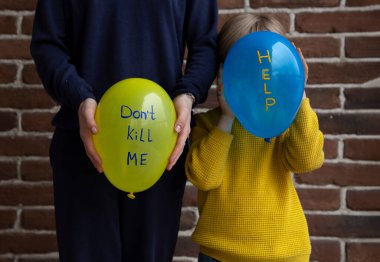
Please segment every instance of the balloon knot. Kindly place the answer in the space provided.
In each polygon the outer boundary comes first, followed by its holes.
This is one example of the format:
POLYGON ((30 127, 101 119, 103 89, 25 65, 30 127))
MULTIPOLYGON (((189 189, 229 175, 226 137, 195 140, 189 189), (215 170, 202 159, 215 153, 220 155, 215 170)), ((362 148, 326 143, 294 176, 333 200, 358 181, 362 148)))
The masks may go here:
POLYGON ((130 199, 135 199, 135 196, 132 192, 127 195, 130 199))

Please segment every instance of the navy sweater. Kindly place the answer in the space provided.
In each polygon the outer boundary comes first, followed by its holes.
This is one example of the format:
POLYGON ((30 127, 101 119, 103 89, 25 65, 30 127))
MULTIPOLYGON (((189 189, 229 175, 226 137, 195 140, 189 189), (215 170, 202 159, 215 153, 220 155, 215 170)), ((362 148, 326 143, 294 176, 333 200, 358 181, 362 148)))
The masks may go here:
POLYGON ((198 103, 204 101, 217 69, 216 41, 217 27, 217 0, 38 0, 36 11, 31 46, 31 51, 39 75, 45 88, 51 97, 59 103, 61 107, 53 122, 57 126, 64 128, 78 129, 77 111, 81 102, 87 98, 93 98, 99 101, 106 90, 115 83, 125 78, 138 77, 149 79, 159 84, 173 97, 179 94, 189 92, 193 93, 198 103), (188 49, 188 57, 184 75, 182 71, 183 56, 186 45, 188 49))

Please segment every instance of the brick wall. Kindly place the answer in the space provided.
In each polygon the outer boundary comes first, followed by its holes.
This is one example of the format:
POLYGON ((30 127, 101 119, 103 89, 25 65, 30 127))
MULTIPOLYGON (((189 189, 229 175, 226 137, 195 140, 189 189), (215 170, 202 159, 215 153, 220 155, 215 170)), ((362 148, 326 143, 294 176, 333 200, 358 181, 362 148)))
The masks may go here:
MULTIPOLYGON (((319 116, 321 129, 325 132, 325 149, 326 161, 322 168, 312 173, 295 177, 298 191, 307 215, 313 245, 312 260, 324 262, 380 262, 380 0, 318 0, 314 1, 296 0, 219 0, 220 14, 220 25, 230 16, 239 12, 261 12, 276 13, 288 30, 289 36, 303 51, 310 68, 309 81, 306 92, 319 116)), ((51 173, 48 161, 48 150, 52 130, 50 120, 57 108, 42 88, 29 53, 29 46, 35 0, 0 0, 0 262, 45 262, 58 260, 53 211, 51 173)), ((197 253, 197 246, 191 242, 190 237, 198 216, 196 208, 196 189, 188 183, 185 197, 175 261, 193 261, 197 253)), ((216 105, 214 86, 206 103, 198 107, 197 112, 216 105)))

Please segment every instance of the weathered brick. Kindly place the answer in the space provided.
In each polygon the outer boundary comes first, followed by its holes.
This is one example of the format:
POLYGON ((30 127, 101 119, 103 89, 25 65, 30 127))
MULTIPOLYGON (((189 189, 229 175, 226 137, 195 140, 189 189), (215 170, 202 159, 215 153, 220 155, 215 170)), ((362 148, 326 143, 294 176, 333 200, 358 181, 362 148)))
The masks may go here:
POLYGON ((313 240, 311 241, 312 247, 312 253, 311 251, 310 261, 331 262, 341 262, 340 245, 339 241, 331 240, 313 240))
POLYGON ((1 107, 5 108, 24 109, 49 109, 57 105, 50 97, 49 97, 44 89, 40 88, 0 88, 0 103, 1 107))
POLYGON ((196 207, 197 205, 197 190, 195 186, 191 185, 187 185, 185 189, 185 191, 183 199, 183 206, 186 207, 190 206, 191 207, 196 207))
POLYGON ((12 229, 14 226, 17 216, 17 214, 15 210, 0 210, 0 229, 12 229))
POLYGON ((10 0, 0 0, 0 10, 18 10, 16 11, 25 10, 34 10, 37 0, 16 0, 18 1, 10 0))
POLYGON ((380 190, 348 190, 346 195, 347 207, 348 207, 353 210, 363 210, 380 211, 380 190))
POLYGON ((13 112, 0 112, 0 131, 8 131, 14 129, 16 129, 18 126, 18 120, 17 113, 13 112))
POLYGON ((344 142, 344 157, 347 158, 355 160, 367 160, 380 161, 380 139, 345 139, 344 142))
POLYGON ((309 174, 305 174, 296 177, 296 181, 300 183, 322 185, 331 184, 343 186, 380 186, 380 165, 355 164, 347 163, 339 163, 335 164, 325 163, 321 168, 309 174))
POLYGON ((347 114, 341 113, 322 113, 318 114, 320 129, 326 134, 355 134, 359 135, 368 134, 376 135, 380 133, 380 114, 362 113, 351 113, 347 114))
POLYGON ((199 246, 190 239, 190 237, 186 236, 179 236, 178 238, 176 247, 174 255, 177 256, 197 257, 198 255, 199 250, 199 246))
POLYGON ((322 57, 340 57, 340 40, 336 38, 328 37, 300 37, 298 38, 291 38, 290 40, 294 42, 297 47, 301 48, 303 54, 305 58, 322 57))
POLYGON ((17 69, 17 65, 13 64, 0 64, 0 84, 4 84, 13 83, 16 79, 17 69))
POLYGON ((346 46, 345 44, 346 50, 346 56, 351 58, 372 57, 380 57, 380 37, 347 37, 346 40, 346 46))
POLYGON ((300 13, 296 15, 295 25, 297 32, 316 33, 331 33, 354 32, 365 32, 380 31, 380 24, 378 21, 380 15, 380 11, 376 10, 377 11, 354 11, 350 12, 348 11, 330 12, 314 13, 310 12, 300 13))
POLYGON ((341 63, 309 63, 309 75, 308 84, 320 84, 343 83, 364 83, 380 76, 380 62, 343 62, 341 63))
POLYGON ((32 65, 25 65, 22 72, 22 79, 24 83, 29 84, 41 84, 41 82, 36 70, 34 64, 30 64, 32 65))
POLYGON ((0 161, 0 181, 3 180, 17 179, 17 162, 15 161, 0 161))
POLYGON ((333 159, 337 157, 338 155, 338 142, 337 140, 329 139, 325 139, 324 142, 324 153, 325 159, 333 159))
POLYGON ((340 106, 340 92, 339 88, 306 88, 305 90, 306 94, 310 101, 310 103, 313 108, 324 109, 330 109, 339 108, 340 106))
POLYGON ((37 184, 33 185, 17 184, 11 185, 0 185, 0 205, 7 206, 16 206, 20 204, 27 206, 31 206, 35 205, 37 206, 42 205, 49 206, 53 204, 53 189, 51 184, 47 185, 48 184, 37 184))
POLYGON ((21 30, 22 34, 24 34, 31 35, 32 33, 33 26, 34 16, 24 16, 22 21, 21 30))
POLYGON ((2 145, 0 148, 0 155, 13 156, 48 156, 50 142, 50 138, 41 136, 11 136, 7 137, 0 137, 0 144, 2 145))
POLYGON ((304 0, 250 0, 250 6, 253 8, 267 7, 276 8, 281 8, 279 7, 287 8, 291 8, 310 7, 330 7, 339 6, 340 1, 338 0, 320 0, 316 1, 304 0))
POLYGON ((0 34, 16 34, 17 32, 17 24, 16 26, 17 21, 17 17, 15 16, 0 16, 0 34))
POLYGON ((22 130, 27 131, 46 132, 50 132, 54 130, 54 128, 51 123, 51 122, 55 114, 54 113, 46 112, 32 112, 30 113, 23 113, 21 119, 21 124, 22 130))
POLYGON ((346 6, 363 6, 376 5, 380 4, 380 1, 378 0, 346 0, 346 6))
POLYGON ((3 253, 26 254, 31 253, 44 253, 57 252, 57 247, 56 238, 55 234, 51 233, 15 233, 11 232, 9 233, 0 233, 0 252, 3 253))
POLYGON ((344 106, 345 109, 380 109, 380 88, 350 88, 344 90, 345 101, 344 106))
POLYGON ((379 262, 380 260, 380 243, 347 243, 346 248, 347 257, 346 261, 349 262, 379 262))
POLYGON ((361 238, 376 238, 380 237, 380 216, 352 215, 312 215, 308 214, 307 217, 309 227, 310 235, 315 236, 347 237, 352 238, 358 237, 361 238))
POLYGON ((195 226, 197 221, 197 217, 194 211, 186 210, 184 211, 182 211, 180 223, 180 230, 184 231, 193 229, 195 226))
POLYGON ((243 8, 244 6, 244 0, 218 0, 218 8, 221 9, 228 9, 239 8, 243 8))
POLYGON ((31 56, 29 51, 30 41, 31 40, 17 39, 2 39, 4 40, 0 40, 0 59, 31 59, 31 56))
POLYGON ((48 210, 44 209, 36 210, 38 209, 34 209, 32 210, 23 210, 21 214, 21 227, 28 230, 55 230, 55 217, 53 208, 48 210))
POLYGON ((52 179, 52 171, 49 160, 22 160, 20 170, 22 180, 27 181, 51 181, 52 179))
POLYGON ((339 209, 340 205, 340 190, 336 189, 326 189, 304 188, 297 188, 297 192, 299 196, 302 206, 306 210, 335 210, 339 209))

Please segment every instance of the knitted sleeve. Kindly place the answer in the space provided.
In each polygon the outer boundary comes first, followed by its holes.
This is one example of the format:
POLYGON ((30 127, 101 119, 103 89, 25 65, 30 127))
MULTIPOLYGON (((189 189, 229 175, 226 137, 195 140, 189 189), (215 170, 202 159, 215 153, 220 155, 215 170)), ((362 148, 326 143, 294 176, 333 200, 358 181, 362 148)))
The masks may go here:
POLYGON ((196 116, 196 125, 192 130, 190 136, 190 150, 187 156, 186 163, 186 171, 187 177, 199 190, 206 191, 219 187, 223 179, 223 175, 226 169, 226 163, 231 142, 233 137, 231 134, 223 132, 223 131, 216 127, 211 125, 208 121, 206 115, 202 114, 201 116, 196 116))
POLYGON ((299 110, 293 122, 289 128, 285 138, 283 149, 283 163, 291 172, 298 173, 303 173, 312 171, 322 166, 324 159, 323 145, 324 139, 322 132, 319 129, 318 119, 316 114, 310 106, 308 98, 302 100, 299 110))

